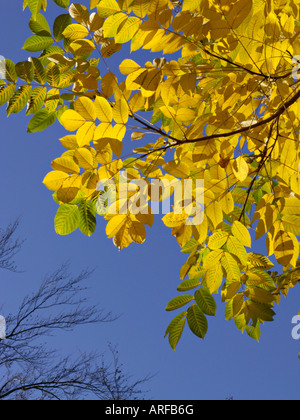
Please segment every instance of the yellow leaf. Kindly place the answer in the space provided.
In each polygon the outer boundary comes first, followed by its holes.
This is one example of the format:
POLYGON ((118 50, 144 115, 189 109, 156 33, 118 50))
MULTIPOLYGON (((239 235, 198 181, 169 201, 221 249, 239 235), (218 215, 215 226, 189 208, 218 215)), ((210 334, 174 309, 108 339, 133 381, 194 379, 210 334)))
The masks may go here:
MULTIPOLYGON (((109 145, 109 150, 113 152, 119 158, 122 152, 123 146, 123 142, 116 138, 109 138, 103 137, 100 142, 96 142, 98 143, 94 145, 97 149, 100 148, 98 145, 101 144, 101 150, 109 145)), ((112 158, 108 161, 111 162, 112 158)))
POLYGON ((98 127, 97 125, 94 135, 94 142, 97 141, 101 141, 102 138, 107 137, 113 137, 113 128, 111 124, 112 123, 101 123, 98 127))
POLYGON ((290 262, 290 263, 292 266, 292 267, 296 268, 297 264, 297 263, 299 256, 300 247, 299 242, 294 234, 290 233, 289 234, 289 235, 292 241, 293 241, 294 249, 293 257, 290 262))
POLYGON ((204 219, 202 223, 200 225, 192 226, 192 229, 193 235, 197 241, 201 244, 206 240, 208 233, 208 224, 207 217, 204 213, 204 219))
POLYGON ((274 252, 277 262, 283 266, 284 267, 288 267, 292 260, 294 255, 294 243, 289 234, 283 231, 279 231, 275 238, 274 245, 274 252))
POLYGON ((113 118, 117 124, 126 124, 128 120, 129 116, 129 108, 127 102, 124 98, 120 98, 116 103, 113 109, 113 118))
POLYGON ((154 93, 158 87, 160 82, 161 82, 161 70, 155 69, 151 69, 141 75, 134 81, 141 86, 142 90, 142 94, 145 98, 146 97, 154 93))
POLYGON ((118 29, 118 31, 115 37, 115 42, 123 44, 129 41, 133 38, 135 34, 138 30, 142 22, 138 17, 129 16, 124 22, 122 22, 118 29))
POLYGON ((126 59, 120 64, 119 69, 122 75, 128 75, 140 69, 141 67, 134 61, 130 59, 126 59))
POLYGON ((84 148, 78 148, 74 153, 74 158, 78 165, 84 169, 90 171, 92 171, 94 168, 94 159, 92 154, 88 149, 84 148))
POLYGON ((184 0, 182 8, 183 11, 191 11, 198 10, 200 7, 200 3, 202 3, 198 0, 184 0))
POLYGON ((65 172, 69 174, 76 174, 80 172, 80 168, 79 167, 74 161, 72 157, 68 156, 63 156, 61 157, 56 159, 51 163, 51 167, 55 170, 65 172))
POLYGON ((224 250, 218 249, 210 252, 206 257, 204 261, 203 266, 204 270, 207 270, 215 266, 217 262, 219 262, 223 256, 224 254, 224 250))
POLYGON ((188 216, 184 213, 183 214, 179 214, 169 213, 162 218, 163 223, 168 227, 174 227, 181 226, 186 220, 188 216))
POLYGON ((114 245, 120 250, 127 248, 132 242, 133 241, 129 233, 129 225, 127 222, 126 225, 125 223, 114 237, 113 240, 114 245))
POLYGON ((241 24, 247 17, 250 13, 252 9, 253 4, 252 0, 240 0, 236 2, 231 6, 227 8, 228 12, 229 13, 225 12, 225 18, 228 23, 228 24, 231 29, 235 29, 239 27, 241 24))
POLYGON ((96 117, 96 108, 92 100, 86 97, 80 97, 74 102, 74 106, 75 110, 76 111, 87 121, 95 121, 96 117))
POLYGON ((98 119, 103 123, 111 123, 113 118, 113 112, 111 107, 108 101, 104 98, 103 97, 97 96, 94 103, 96 110, 96 114, 98 119))
POLYGON ((214 228, 217 229, 219 226, 223 221, 223 214, 221 206, 218 201, 214 201, 209 204, 209 205, 206 212, 208 218, 211 222, 212 223, 214 228))
POLYGON ((92 122, 86 122, 83 126, 79 128, 76 135, 77 143, 79 147, 88 146, 89 146, 91 141, 93 140, 96 127, 94 123, 92 122))
POLYGON ((118 139, 120 141, 122 141, 123 140, 126 133, 126 126, 123 124, 117 124, 113 127, 112 132, 112 137, 118 139))
POLYGON ((126 222, 128 217, 127 214, 117 215, 110 219, 106 227, 106 233, 108 237, 108 238, 112 238, 116 235, 126 222))
POLYGON ((123 13, 119 13, 115 14, 108 17, 105 21, 105 22, 103 26, 103 34, 105 38, 108 38, 115 37, 121 24, 127 19, 127 15, 123 13))
POLYGON ((241 276, 241 273, 238 264, 231 254, 227 252, 224 252, 224 254, 221 259, 221 263, 227 275, 227 280, 228 284, 239 280, 241 276))
POLYGON ((70 150, 75 149, 79 146, 77 142, 76 135, 68 135, 60 139, 61 144, 65 147, 65 148, 70 150))
POLYGON ((205 278, 205 282, 211 294, 217 294, 221 285, 222 285, 223 277, 222 265, 221 265, 220 261, 216 262, 216 263, 206 271, 205 278))
POLYGON ((180 178, 187 178, 190 174, 190 169, 188 165, 182 162, 179 162, 171 161, 163 165, 163 170, 167 172, 175 177, 180 178))
POLYGON ((140 89, 141 84, 139 82, 139 76, 144 77, 148 71, 143 68, 141 68, 129 74, 126 79, 126 89, 129 90, 133 91, 134 90, 140 89))
POLYGON ((121 10, 116 0, 103 0, 99 2, 97 7, 97 11, 100 17, 104 17, 104 18, 115 14, 119 12, 121 12, 121 10))
POLYGON ((148 0, 136 0, 132 2, 131 1, 130 8, 135 15, 139 17, 144 18, 146 15, 148 11, 150 4, 151 6, 152 1, 148 0))
POLYGON ((241 243, 243 245, 251 248, 251 238, 250 234, 248 230, 242 223, 238 221, 234 221, 233 225, 232 226, 232 233, 241 243))
POLYGON ((101 80, 101 87, 102 91, 106 98, 107 98, 111 97, 114 93, 118 93, 120 91, 118 83, 118 80, 115 74, 114 74, 110 72, 106 74, 105 75, 101 80))
POLYGON ((248 256, 244 246, 241 243, 237 238, 233 236, 229 236, 228 240, 226 244, 227 250, 233 255, 238 258, 238 259, 242 265, 247 265, 248 260, 248 256))
POLYGON ((120 44, 116 43, 114 38, 109 38, 111 39, 105 39, 101 46, 101 54, 102 54, 104 58, 109 57, 110 57, 117 52, 121 50, 122 46, 122 44, 120 44))
POLYGON ((286 14, 283 14, 282 19, 283 33, 284 31, 285 36, 290 37, 292 37, 294 33, 295 29, 295 20, 294 16, 290 16, 289 18, 286 14))
POLYGON ((102 19, 97 13, 92 13, 89 18, 89 26, 90 32, 95 32, 99 30, 103 27, 104 21, 105 21, 103 17, 102 19))
POLYGON ((74 40, 83 39, 87 36, 89 35, 89 33, 88 29, 84 26, 80 24, 72 24, 68 26, 67 26, 65 30, 63 32, 63 36, 68 39, 74 41, 74 40))
POLYGON ((145 133, 138 131, 134 131, 136 132, 133 132, 131 136, 131 140, 139 140, 145 137, 145 133))
POLYGON ((176 111, 175 115, 175 119, 180 122, 184 122, 188 124, 195 119, 196 115, 196 113, 194 110, 187 108, 180 108, 176 111))
POLYGON ((81 183, 81 176, 79 175, 71 175, 64 181, 62 186, 57 192, 57 199, 62 202, 65 203, 69 203, 73 200, 74 200, 82 186, 81 183))
POLYGON ((79 39, 77 40, 72 42, 69 46, 70 52, 76 57, 84 57, 90 55, 96 48, 93 42, 89 40, 83 39, 79 39))
POLYGON ((161 108, 160 106, 160 110, 167 118, 174 119, 175 119, 175 112, 174 108, 173 108, 169 106, 162 106, 161 108))
POLYGON ((50 190, 53 191, 57 191, 62 185, 64 180, 69 176, 66 172, 57 171, 53 171, 49 173, 48 173, 44 179, 43 182, 46 187, 50 190))
POLYGON ((241 156, 239 156, 234 162, 232 166, 233 172, 235 176, 238 180, 242 182, 247 178, 249 171, 248 165, 244 158, 241 156))
POLYGON ((222 248, 224 246, 228 239, 229 235, 228 233, 221 230, 218 230, 214 232, 214 233, 209 239, 208 243, 208 247, 213 250, 222 248))
POLYGON ((279 200, 282 207, 281 213, 284 215, 289 215, 291 214, 296 215, 300 215, 300 201, 298 198, 294 197, 289 197, 287 198, 282 198, 279 200))
POLYGON ((100 2, 102 0, 90 0, 90 9, 92 9, 96 7, 100 2))
POLYGON ((67 131, 75 131, 79 129, 86 121, 84 117, 83 117, 75 111, 73 110, 66 110, 62 115, 60 121, 64 127, 67 131))
POLYGON ((144 243, 146 239, 146 230, 144 224, 137 220, 133 220, 133 217, 135 216, 131 216, 131 223, 130 223, 128 232, 133 241, 140 244, 144 243))
POLYGON ((225 194, 222 194, 219 199, 220 204, 224 213, 227 214, 229 214, 233 212, 234 208, 234 200, 231 192, 230 191, 225 194))
POLYGON ((300 216, 298 215, 284 215, 281 220, 286 231, 292 233, 297 236, 300 236, 300 216))

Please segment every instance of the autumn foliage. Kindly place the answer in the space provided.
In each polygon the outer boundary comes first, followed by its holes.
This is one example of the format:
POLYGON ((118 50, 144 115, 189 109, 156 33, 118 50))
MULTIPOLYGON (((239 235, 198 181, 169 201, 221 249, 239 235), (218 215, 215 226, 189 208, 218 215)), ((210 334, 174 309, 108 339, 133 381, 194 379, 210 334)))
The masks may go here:
MULTIPOLYGON (((25 41, 23 49, 33 54, 28 60, 16 64, 8 59, 4 61, 0 91, 0 105, 7 104, 7 116, 25 109, 30 118, 28 133, 39 132, 58 121, 62 126, 61 144, 65 151, 51 163, 52 170, 45 176, 44 184, 52 192, 58 207, 55 223, 56 232, 61 235, 70 234, 78 228, 88 237, 94 233, 98 219, 103 216, 107 223, 106 234, 120 250, 134 243, 142 244, 156 217, 151 210, 151 187, 147 191, 148 203, 142 206, 140 180, 150 187, 155 180, 160 180, 162 187, 157 201, 162 201, 174 193, 163 187, 164 183, 204 180, 202 224, 187 223, 191 215, 171 209, 162 219, 188 258, 180 271, 179 295, 167 303, 167 312, 187 307, 172 320, 166 331, 171 347, 175 349, 186 323, 194 334, 204 339, 208 326, 207 316, 215 316, 217 308, 214 294, 221 294, 227 320, 233 320, 239 330, 258 340, 262 323, 273 320, 275 306, 299 280, 300 193, 299 138, 300 93, 297 57, 300 53, 300 9, 298 0, 91 0, 89 5, 69 4, 69 0, 52 0, 64 10, 50 26, 46 19, 47 0, 24 0, 24 9, 28 6, 32 14, 29 25, 33 35, 25 41), (129 46, 132 53, 143 49, 155 54, 152 60, 143 63, 121 53, 129 46), (265 239, 265 255, 255 252, 255 240, 265 239), (144 210, 137 213, 130 211, 132 204, 144 210), (120 192, 125 180, 126 199, 120 192), (114 183, 100 187, 104 179, 114 183), (119 57, 119 68, 114 66, 119 57)), ((191 204, 196 206, 196 186, 192 191, 191 204)))

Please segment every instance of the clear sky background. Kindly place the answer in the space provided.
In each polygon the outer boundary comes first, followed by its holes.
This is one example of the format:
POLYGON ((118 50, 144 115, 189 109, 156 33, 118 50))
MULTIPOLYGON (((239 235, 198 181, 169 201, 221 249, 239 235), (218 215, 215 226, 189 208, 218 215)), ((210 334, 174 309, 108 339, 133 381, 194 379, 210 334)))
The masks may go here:
MULTIPOLYGON (((292 340, 292 317, 298 313, 300 304, 299 287, 292 290, 289 295, 276 310, 275 322, 262 325, 262 336, 259 343, 240 333, 232 322, 224 321, 224 306, 218 298, 217 316, 209 319, 209 331, 203 342, 186 329, 175 352, 170 347, 164 336, 165 329, 176 313, 166 313, 164 309, 169 300, 177 295, 176 289, 179 282, 179 271, 187 256, 182 254, 175 240, 157 215, 155 226, 148 230, 148 237, 144 245, 133 245, 120 253, 105 235, 105 222, 99 217, 96 233, 89 239, 78 231, 67 237, 59 237, 54 230, 54 218, 57 208, 50 193, 41 182, 51 169, 50 163, 64 151, 58 139, 66 134, 59 122, 42 133, 26 134, 29 117, 25 117, 25 112, 7 117, 3 106, 0 110, 0 163, 1 167, 0 186, 0 227, 5 228, 8 223, 21 216, 20 237, 27 240, 17 258, 19 269, 25 270, 25 274, 1 273, 0 284, 0 306, 4 303, 5 313, 14 311, 27 293, 31 293, 38 288, 42 278, 53 271, 67 259, 70 263, 70 270, 75 274, 87 267, 96 269, 93 275, 88 281, 90 302, 121 316, 115 323, 95 325, 81 328, 75 334, 61 333, 50 342, 63 352, 75 353, 86 350, 106 351, 108 341, 118 346, 121 361, 128 372, 137 378, 149 374, 157 374, 146 386, 150 391, 148 395, 150 399, 190 400, 225 399, 231 395, 236 399, 300 399, 300 363, 297 358, 300 341, 292 340)), ((30 15, 28 11, 22 12, 22 0, 2 0, 0 4, 0 55, 15 61, 26 60, 29 54, 21 49, 24 42, 31 34, 28 25, 30 15)), ((66 12, 50 2, 48 21, 52 25, 55 16, 66 12)), ((114 59, 109 61, 112 71, 116 71, 121 55, 117 54, 114 59)), ((132 57, 141 64, 147 59, 148 52, 132 57)))

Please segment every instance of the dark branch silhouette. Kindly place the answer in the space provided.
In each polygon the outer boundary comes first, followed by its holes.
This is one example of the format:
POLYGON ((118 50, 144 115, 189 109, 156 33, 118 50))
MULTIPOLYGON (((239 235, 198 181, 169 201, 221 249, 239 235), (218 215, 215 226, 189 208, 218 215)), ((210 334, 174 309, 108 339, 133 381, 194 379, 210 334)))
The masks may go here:
MULTIPOLYGON (((17 313, 6 316, 6 337, 0 341, 0 400, 9 399, 13 400, 20 399, 49 399, 54 400, 69 399, 89 399, 122 400, 139 398, 143 395, 140 386, 151 378, 148 376, 139 380, 133 380, 125 371, 119 360, 119 354, 115 347, 109 345, 111 363, 107 362, 104 354, 100 355, 96 352, 79 354, 77 358, 70 355, 61 357, 56 350, 50 349, 48 344, 41 341, 60 330, 70 331, 79 326, 113 321, 118 318, 110 312, 105 312, 96 307, 89 304, 84 296, 87 289, 84 284, 93 271, 85 270, 76 276, 71 276, 67 263, 45 278, 36 292, 24 298, 17 313)), ((20 242, 14 240, 14 234, 19 223, 15 223, 7 228, 2 237, 0 258, 4 263, 3 268, 15 269, 15 265, 11 260, 20 246, 20 242)))
POLYGON ((19 225, 19 220, 16 221, 8 225, 5 230, 0 229, 0 269, 3 269, 16 272, 17 268, 14 259, 15 255, 18 253, 23 243, 24 242, 14 238, 14 235, 19 225))

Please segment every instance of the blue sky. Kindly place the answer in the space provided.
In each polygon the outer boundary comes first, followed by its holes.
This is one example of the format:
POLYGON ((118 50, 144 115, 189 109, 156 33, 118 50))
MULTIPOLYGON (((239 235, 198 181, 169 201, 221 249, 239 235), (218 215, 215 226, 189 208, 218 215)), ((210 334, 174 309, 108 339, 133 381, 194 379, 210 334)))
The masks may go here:
MULTIPOLYGON (((16 261, 25 274, 1 273, 0 306, 4 303, 6 312, 14 311, 26 293, 30 293, 37 288, 44 275, 53 271, 67 259, 74 274, 87 267, 96 269, 88 283, 91 302, 122 316, 114 323, 82 328, 72 335, 61 333, 50 343, 65 352, 75 353, 81 350, 94 350, 105 351, 108 341, 118 345, 121 359, 127 371, 137 377, 151 373, 156 375, 146 387, 150 390, 149 397, 156 399, 186 400, 225 399, 232 394, 235 399, 300 399, 300 363, 297 358, 299 343, 291 338, 292 318, 299 310, 299 288, 294 289, 278 308, 274 323, 267 323, 262 328, 262 337, 259 343, 240 333, 233 323, 224 321, 224 305, 218 300, 217 317, 209 319, 209 329, 205 341, 199 340, 186 329, 175 353, 171 349, 163 332, 174 315, 164 311, 166 303, 177 294, 176 289, 179 282, 179 271, 186 258, 180 251, 176 242, 156 215, 155 227, 148 229, 148 237, 144 245, 134 245, 123 251, 119 252, 105 234, 105 224, 99 217, 96 232, 90 239, 78 232, 66 237, 56 235, 53 222, 57 207, 48 191, 41 182, 50 169, 50 162, 64 152, 58 139, 66 134, 59 122, 42 133, 26 134, 29 118, 25 116, 25 112, 7 117, 3 106, 0 110, 0 152, 1 174, 0 180, 1 200, 0 212, 1 218, 0 227, 4 228, 9 222, 21 215, 19 236, 27 239, 16 261)), ((21 50, 24 40, 32 34, 28 28, 29 12, 22 12, 21 2, 10 2, 6 0, 0 3, 0 54, 17 62, 28 58, 28 53, 21 50)), ((65 13, 61 8, 50 5, 48 22, 52 23, 56 14, 65 13)), ((145 61, 148 53, 138 54, 139 59, 145 61)), ((112 68, 116 69, 116 62, 109 61, 112 68)), ((260 251, 254 244, 254 251, 260 251)))

